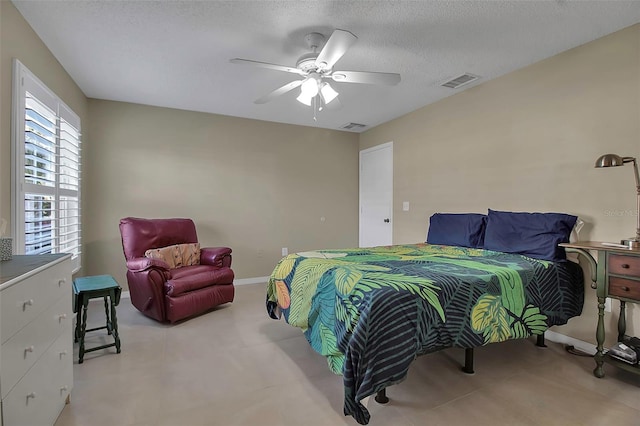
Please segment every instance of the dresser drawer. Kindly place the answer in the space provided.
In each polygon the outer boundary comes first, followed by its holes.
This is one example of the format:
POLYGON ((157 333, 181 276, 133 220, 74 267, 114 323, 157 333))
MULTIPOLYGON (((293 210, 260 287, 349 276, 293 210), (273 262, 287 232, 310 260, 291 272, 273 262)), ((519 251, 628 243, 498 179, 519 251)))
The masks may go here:
POLYGON ((73 387, 73 337, 74 329, 70 324, 52 345, 44 356, 46 365, 52 364, 55 366, 46 379, 52 381, 55 389, 61 396, 64 395, 65 397, 70 394, 73 387))
POLYGON ((72 355, 68 353, 61 356, 61 352, 71 350, 72 328, 68 327, 27 374, 23 377, 2 402, 3 422, 5 426, 26 426, 53 425, 63 408, 72 388, 73 366, 67 357, 72 355))
POLYGON ((609 277, 609 294, 613 296, 640 301, 640 281, 636 280, 627 279, 618 277, 609 277))
POLYGON ((71 261, 65 260, 27 278, 18 284, 14 285, 3 290, 0 300, 0 336, 3 343, 43 312, 51 305, 52 301, 57 301, 63 296, 71 299, 72 295, 71 284, 71 261))
MULTIPOLYGON (((2 355, 0 359, 0 369, 2 373, 0 380, 0 387, 3 399, 10 392, 13 387, 21 378, 47 350, 65 329, 72 327, 71 298, 66 295, 59 298, 57 302, 4 343, 1 347, 2 355)), ((72 338, 70 334, 68 338, 70 342, 72 338)))
POLYGON ((624 275, 640 276, 640 256, 633 256, 614 254, 610 254, 608 264, 609 268, 609 273, 624 275))

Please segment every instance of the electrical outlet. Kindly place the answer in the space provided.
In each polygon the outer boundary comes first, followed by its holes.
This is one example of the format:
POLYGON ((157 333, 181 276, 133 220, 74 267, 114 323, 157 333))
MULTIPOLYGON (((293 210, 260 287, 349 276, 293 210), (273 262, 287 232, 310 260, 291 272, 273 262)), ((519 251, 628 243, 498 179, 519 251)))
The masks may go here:
POLYGON ((288 254, 288 248, 284 247, 282 249, 282 256, 287 256, 288 254))
POLYGON ((611 298, 606 298, 605 301, 605 306, 604 308, 605 312, 612 312, 611 302, 611 298))

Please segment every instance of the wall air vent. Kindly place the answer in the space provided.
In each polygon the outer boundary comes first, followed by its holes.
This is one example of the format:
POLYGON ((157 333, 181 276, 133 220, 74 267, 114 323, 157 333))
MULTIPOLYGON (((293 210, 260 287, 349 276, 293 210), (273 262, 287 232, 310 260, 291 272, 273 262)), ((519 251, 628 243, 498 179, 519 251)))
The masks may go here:
POLYGON ((465 74, 448 81, 442 84, 441 86, 455 89, 472 82, 480 78, 480 77, 469 73, 465 73, 465 74))
POLYGON ((358 130, 367 127, 367 125, 363 124, 355 123, 351 122, 341 126, 342 129, 351 130, 358 130))

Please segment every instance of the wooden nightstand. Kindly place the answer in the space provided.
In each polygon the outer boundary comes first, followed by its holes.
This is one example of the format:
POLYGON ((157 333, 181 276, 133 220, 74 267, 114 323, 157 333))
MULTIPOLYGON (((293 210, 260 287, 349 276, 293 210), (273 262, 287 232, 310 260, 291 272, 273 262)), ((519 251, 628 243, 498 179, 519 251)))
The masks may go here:
POLYGON ((595 355, 596 367, 593 374, 599 378, 604 377, 603 363, 606 361, 626 370, 640 375, 640 364, 632 365, 615 359, 605 354, 603 348, 605 338, 604 315, 605 299, 608 297, 620 300, 620 313, 618 321, 618 341, 624 341, 626 329, 626 303, 640 303, 640 249, 623 248, 607 246, 599 242, 582 242, 559 244, 570 252, 576 252, 592 259, 587 250, 597 251, 598 256, 596 279, 596 287, 598 302, 598 320, 596 333, 597 351, 595 355))

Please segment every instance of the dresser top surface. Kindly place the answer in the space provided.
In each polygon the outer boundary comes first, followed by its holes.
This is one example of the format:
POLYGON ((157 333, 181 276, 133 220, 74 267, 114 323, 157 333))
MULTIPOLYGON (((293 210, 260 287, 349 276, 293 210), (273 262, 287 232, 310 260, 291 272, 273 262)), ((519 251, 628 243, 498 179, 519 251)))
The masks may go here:
POLYGON ((0 262, 0 290, 10 285, 13 280, 45 266, 51 263, 56 263, 69 256, 71 254, 62 253, 60 254, 26 255, 14 255, 11 260, 0 262))

